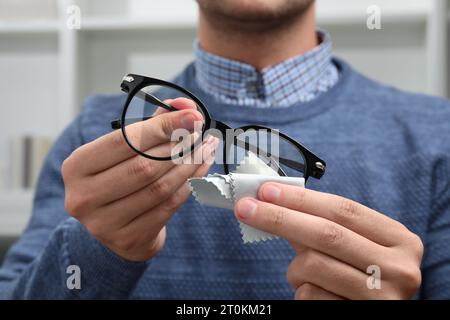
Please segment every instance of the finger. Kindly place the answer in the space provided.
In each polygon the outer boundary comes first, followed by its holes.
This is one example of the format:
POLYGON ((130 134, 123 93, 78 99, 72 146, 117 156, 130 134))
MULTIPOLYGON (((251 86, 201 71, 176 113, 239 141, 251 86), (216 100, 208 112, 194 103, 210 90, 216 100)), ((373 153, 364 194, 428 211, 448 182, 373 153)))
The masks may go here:
POLYGON ((386 246, 394 246, 404 241, 402 233, 398 231, 406 228, 398 222, 376 211, 354 201, 339 196, 307 189, 300 187, 270 182, 262 185, 258 193, 258 198, 264 201, 294 210, 322 217, 335 222, 379 244, 386 246))
MULTIPOLYGON (((165 174, 169 170, 177 164, 184 163, 191 163, 185 159, 190 159, 190 154, 186 154, 184 157, 174 160, 164 161, 160 161, 148 159, 139 155, 124 161, 115 166, 90 177, 87 180, 85 188, 90 189, 92 194, 96 194, 90 206, 95 207, 104 205, 131 194, 151 184, 165 174), (104 186, 112 186, 109 188, 104 188, 104 186)), ((173 142, 158 145, 147 152, 154 154, 169 154, 177 150, 177 146, 173 142)))
POLYGON ((307 283, 305 283, 296 289, 295 300, 344 300, 343 298, 330 292, 319 287, 313 284, 307 283))
MULTIPOLYGON (((116 237, 120 239, 132 237, 136 243, 144 243, 152 241, 164 227, 168 221, 189 196, 190 192, 187 182, 185 182, 165 201, 162 202, 158 205, 145 213, 138 216, 131 222, 118 231, 116 237)), ((210 165, 203 163, 192 176, 203 176, 208 172, 210 165)))
MULTIPOLYGON (((173 190, 180 189, 186 182, 189 177, 206 174, 210 167, 210 163, 204 163, 202 164, 184 164, 178 165, 173 168, 167 173, 161 177, 152 184, 126 197, 111 203, 99 209, 96 215, 92 219, 99 223, 104 223, 104 221, 110 221, 110 230, 103 230, 105 232, 120 228, 124 228, 139 216, 153 210, 155 207, 159 206, 168 200, 169 204, 176 201, 180 201, 184 202, 185 199, 181 199, 179 193, 174 195, 173 190), (172 197, 174 199, 167 200, 172 197)), ((205 159, 213 154, 218 142, 213 141, 209 144, 201 146, 205 159)))
MULTIPOLYGON (((196 110, 187 109, 178 111, 161 114, 160 116, 143 121, 131 124, 126 127, 128 139, 132 144, 136 145, 142 150, 147 150, 162 143, 170 141, 172 134, 175 129, 184 129, 190 131, 194 129, 196 122, 203 121, 203 116, 196 110)), ((121 130, 117 130, 93 141, 79 148, 72 154, 73 160, 79 162, 81 166, 78 166, 79 174, 93 174, 107 169, 121 162, 130 158, 136 154, 127 144, 122 134, 121 130)))
MULTIPOLYGON (((185 202, 190 195, 191 194, 191 190, 187 181, 176 191, 176 192, 173 197, 179 200, 174 202, 178 203, 178 206, 176 206, 177 209, 185 202)), ((199 168, 192 176, 193 177, 202 177, 206 175, 210 169, 211 165, 211 162, 204 162, 199 168)))
POLYGON ((341 297, 348 299, 376 299, 381 297, 382 291, 369 289, 367 282, 369 275, 351 266, 325 254, 310 249, 302 252, 292 261, 288 268, 287 277, 289 282, 292 287, 297 288, 307 283, 313 284, 329 292, 341 297))
POLYGON ((150 258, 155 256, 159 252, 160 252, 164 245, 166 237, 166 228, 162 228, 153 238, 143 241, 141 239, 144 235, 135 233, 124 236, 114 236, 106 238, 96 236, 97 239, 101 239, 101 242, 118 255, 129 261, 140 262, 146 261, 150 258))
POLYGON ((85 181, 85 188, 89 190, 91 194, 95 194, 95 199, 93 199, 91 206, 96 207, 102 206, 127 196, 151 184, 168 172, 175 164, 171 161, 158 161, 145 158, 139 155, 135 156, 115 166, 90 177, 85 181), (104 186, 110 186, 107 188, 104 186))
POLYGON ((197 109, 197 106, 195 102, 191 99, 183 97, 178 97, 178 98, 171 100, 170 105, 179 110, 188 109, 197 109))
MULTIPOLYGON (((152 117, 158 116, 158 115, 169 112, 169 111, 164 108, 160 107, 158 107, 152 115, 152 117)), ((174 99, 167 99, 163 101, 165 102, 163 103, 169 104, 167 105, 171 105, 171 104, 173 100, 174 99)))
MULTIPOLYGON (((187 200, 191 193, 187 180, 166 202, 159 204, 155 210, 148 214, 142 216, 142 220, 139 221, 139 225, 149 225, 150 223, 154 224, 158 228, 162 228, 170 219, 184 202, 187 200), (153 214, 159 211, 165 213, 157 216, 153 214)), ((199 168, 191 177, 201 177, 207 174, 208 170, 209 172, 210 165, 204 162, 199 168)))
MULTIPOLYGON (((168 99, 164 100, 165 103, 179 110, 190 109, 197 109, 197 106, 193 100, 187 98, 181 97, 174 99, 168 99)), ((160 115, 160 114, 169 112, 168 110, 161 107, 158 107, 153 115, 154 116, 160 115)))
POLYGON ((368 265, 376 264, 380 265, 386 255, 385 248, 358 234, 334 222, 323 218, 282 207, 269 203, 246 197, 239 200, 235 206, 235 213, 237 218, 244 223, 259 229, 279 236, 286 239, 295 244, 301 244, 325 253, 350 264, 361 270, 366 270, 368 265))

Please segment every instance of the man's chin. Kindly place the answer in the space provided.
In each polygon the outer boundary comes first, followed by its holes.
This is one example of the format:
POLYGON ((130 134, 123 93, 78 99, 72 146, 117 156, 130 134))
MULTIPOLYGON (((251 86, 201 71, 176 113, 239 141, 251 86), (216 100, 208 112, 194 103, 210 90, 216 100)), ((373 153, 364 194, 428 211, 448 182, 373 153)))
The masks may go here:
POLYGON ((196 0, 199 4, 200 9, 205 15, 219 19, 230 24, 244 24, 251 28, 258 28, 258 26, 264 26, 275 24, 279 24, 285 21, 292 20, 292 18, 301 16, 310 6, 315 0, 223 0, 219 1, 215 0, 196 0))

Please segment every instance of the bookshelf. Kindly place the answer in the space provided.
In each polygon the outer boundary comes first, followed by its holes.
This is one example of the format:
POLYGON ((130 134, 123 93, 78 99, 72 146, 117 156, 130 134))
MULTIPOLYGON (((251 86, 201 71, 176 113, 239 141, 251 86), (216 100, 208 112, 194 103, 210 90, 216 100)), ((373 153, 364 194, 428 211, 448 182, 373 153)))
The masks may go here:
MULTIPOLYGON (((2 136, 41 135, 56 138, 63 128, 80 112, 82 103, 86 96, 97 93, 117 93, 121 77, 128 72, 135 72, 168 79, 175 75, 184 65, 193 59, 192 42, 196 35, 196 5, 195 0, 27 0, 34 5, 42 1, 39 18, 31 14, 20 16, 24 11, 19 4, 17 16, 12 14, 5 18, 0 11, 0 70, 3 76, 0 80, 0 91, 3 101, 0 111, 0 118, 22 119, 10 121, 2 127, 2 136), (74 5, 81 9, 81 29, 68 29, 66 25, 68 16, 67 8, 74 5), (48 8, 48 13, 42 12, 42 7, 48 8)), ((443 96, 448 96, 447 29, 448 9, 446 0, 348 0, 344 1, 318 0, 318 25, 332 33, 336 54, 350 62, 355 68, 376 79, 405 89, 443 96), (366 29, 367 7, 374 4, 381 8, 382 30, 371 30, 366 29)), ((33 194, 33 190, 13 190, 4 187, 0 192, 0 235, 16 235, 20 233, 29 217, 33 194)), ((2 3, 22 3, 26 0, 0 0, 0 8, 2 3)), ((0 154, 5 154, 5 142, 0 139, 0 154)))

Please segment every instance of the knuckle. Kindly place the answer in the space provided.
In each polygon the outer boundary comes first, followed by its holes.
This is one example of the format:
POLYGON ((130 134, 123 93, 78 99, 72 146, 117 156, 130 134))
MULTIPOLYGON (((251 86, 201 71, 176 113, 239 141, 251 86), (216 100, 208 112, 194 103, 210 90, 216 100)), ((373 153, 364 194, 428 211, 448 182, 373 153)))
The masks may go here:
MULTIPOLYGON (((123 147, 126 143, 126 142, 121 131, 119 129, 118 131, 114 132, 111 137, 111 143, 113 148, 119 148, 123 147)), ((132 139, 133 138, 129 136, 128 139, 132 139)), ((129 135, 128 132, 127 135, 129 135)))
POLYGON ((270 215, 269 216, 270 222, 274 227, 278 229, 282 227, 285 223, 286 217, 286 211, 282 208, 277 208, 272 210, 270 215))
POLYGON ((151 196, 154 197, 156 196, 159 197, 167 195, 172 190, 172 186, 170 184, 166 179, 162 178, 157 180, 150 185, 149 184, 148 190, 151 196))
POLYGON ((86 151, 87 146, 91 143, 87 143, 87 144, 82 145, 71 152, 71 153, 68 158, 73 159, 77 159, 82 157, 82 156, 86 151))
POLYGON ((88 195, 82 195, 71 192, 68 192, 65 197, 64 206, 66 212, 73 217, 77 218, 78 217, 85 213, 88 207, 90 202, 89 197, 88 195))
POLYGON ((318 237, 320 242, 329 247, 334 247, 338 245, 341 241, 343 237, 343 233, 341 229, 336 225, 333 223, 327 223, 323 229, 319 234, 318 237))
POLYGON ((299 276, 299 269, 301 264, 300 257, 296 256, 289 265, 287 270, 286 277, 287 280, 291 287, 295 289, 296 288, 300 285, 301 281, 300 277, 299 276))
POLYGON ((424 245, 422 240, 417 234, 410 232, 410 243, 414 254, 415 254, 419 261, 421 261, 423 256, 424 250, 424 245))
POLYGON ((311 250, 309 250, 304 253, 303 260, 303 273, 307 276, 313 274, 317 272, 317 270, 323 270, 323 264, 321 258, 311 250))
POLYGON ((101 223, 97 222, 93 222, 86 224, 86 228, 92 236, 93 236, 98 239, 102 238, 105 233, 105 229, 103 225, 101 223))
POLYGON ((114 247, 122 251, 128 251, 133 249, 137 246, 138 240, 135 235, 130 235, 126 236, 123 236, 115 238, 112 243, 114 247))
POLYGON ((130 166, 129 171, 129 175, 140 178, 147 179, 151 179, 154 175, 154 173, 153 162, 150 160, 136 155, 134 163, 130 166))
POLYGON ((299 205, 303 204, 305 200, 306 196, 306 188, 301 187, 298 187, 294 188, 294 195, 296 204, 299 205))
POLYGON ((160 125, 162 132, 165 137, 171 137, 174 130, 174 126, 173 123, 172 118, 169 117, 170 114, 166 115, 168 116, 164 116, 160 117, 160 125))
POLYGON ((312 284, 308 283, 304 283, 296 290, 295 299, 298 300, 307 300, 313 298, 315 290, 315 288, 312 284))
POLYGON ((79 165, 81 157, 81 151, 84 147, 85 146, 81 146, 73 151, 72 152, 68 157, 64 159, 61 165, 61 174, 63 177, 63 179, 69 178, 73 176, 78 172, 77 168, 79 165))
POLYGON ((420 269, 417 265, 413 267, 407 268, 403 268, 401 274, 399 278, 404 280, 401 282, 404 286, 405 298, 409 298, 413 296, 421 285, 422 277, 420 269))
POLYGON ((61 169, 61 174, 63 178, 63 180, 66 180, 70 175, 72 170, 71 169, 71 155, 62 162, 61 169))
POLYGON ((345 198, 341 197, 340 196, 338 200, 338 204, 334 213, 335 218, 338 223, 350 223, 353 221, 358 219, 359 215, 358 205, 355 201, 345 198))
POLYGON ((155 254, 161 251, 164 245, 165 241, 165 235, 161 236, 160 237, 161 232, 155 239, 152 243, 150 247, 150 251, 155 253, 155 254))
POLYGON ((416 234, 412 232, 405 226, 401 225, 399 232, 401 234, 402 242, 396 249, 402 249, 409 253, 413 257, 415 262, 421 262, 425 250, 423 242, 421 238, 416 234))
POLYGON ((422 276, 419 263, 409 261, 405 262, 405 259, 399 257, 396 261, 402 261, 402 263, 397 262, 392 264, 388 267, 387 265, 389 271, 388 292, 391 296, 390 299, 411 299, 420 287, 422 282, 422 276))
POLYGON ((422 260, 424 253, 424 249, 425 251, 424 245, 421 239, 418 236, 419 240, 419 242, 418 240, 416 251, 417 249, 417 256, 419 261, 423 261, 422 260))
POLYGON ((175 193, 175 194, 168 198, 165 203, 165 208, 167 211, 171 213, 177 210, 179 206, 183 203, 184 197, 180 195, 177 193, 175 193))

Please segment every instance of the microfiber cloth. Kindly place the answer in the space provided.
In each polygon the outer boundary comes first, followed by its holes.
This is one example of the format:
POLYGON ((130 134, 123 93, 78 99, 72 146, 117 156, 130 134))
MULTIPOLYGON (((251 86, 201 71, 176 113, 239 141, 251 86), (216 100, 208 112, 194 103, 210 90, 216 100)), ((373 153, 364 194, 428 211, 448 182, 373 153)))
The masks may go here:
MULTIPOLYGON (((222 175, 215 173, 202 178, 189 178, 189 186, 194 197, 200 204, 215 207, 233 210, 236 202, 243 197, 257 197, 259 187, 266 182, 276 182, 304 187, 304 178, 298 177, 284 177, 279 174, 251 152, 249 152, 243 160, 237 167, 235 171, 226 175, 222 175)), ((239 221, 242 238, 245 244, 263 240, 267 240, 277 238, 274 235, 254 228, 239 221)))

